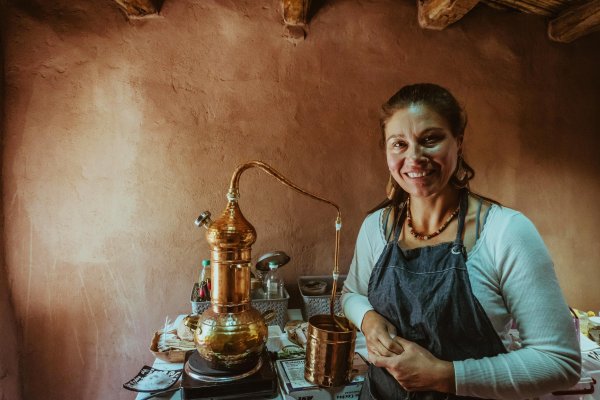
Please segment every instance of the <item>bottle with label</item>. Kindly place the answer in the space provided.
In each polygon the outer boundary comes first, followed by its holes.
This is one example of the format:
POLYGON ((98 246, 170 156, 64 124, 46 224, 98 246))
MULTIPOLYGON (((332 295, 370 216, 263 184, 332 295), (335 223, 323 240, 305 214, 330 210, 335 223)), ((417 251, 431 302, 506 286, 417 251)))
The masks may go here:
POLYGON ((210 297, 211 283, 211 274, 210 259, 202 259, 202 265, 201 270, 199 276, 199 301, 210 301, 211 295, 210 297))
POLYGON ((269 271, 264 278, 263 283, 263 289, 265 294, 265 298, 270 299, 278 299, 284 297, 284 282, 278 271, 278 264, 275 262, 269 262, 269 271))

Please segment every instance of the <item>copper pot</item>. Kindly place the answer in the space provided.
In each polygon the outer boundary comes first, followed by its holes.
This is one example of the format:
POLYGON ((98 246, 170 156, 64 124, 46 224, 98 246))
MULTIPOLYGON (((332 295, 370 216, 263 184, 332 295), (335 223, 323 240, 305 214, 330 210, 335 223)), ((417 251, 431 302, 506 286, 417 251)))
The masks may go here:
POLYGON ((242 372, 252 369, 259 361, 268 333, 266 325, 274 316, 274 312, 270 311, 262 314, 252 307, 236 313, 222 313, 216 312, 210 306, 203 314, 186 316, 185 324, 194 330, 194 342, 201 357, 208 361, 211 368, 218 370, 224 370, 234 372, 242 372))
POLYGON ((309 318, 307 334, 307 343, 304 375, 306 380, 320 386, 329 387, 343 385, 349 381, 354 353, 356 334, 356 329, 347 318, 329 314, 327 315, 316 315, 309 318))

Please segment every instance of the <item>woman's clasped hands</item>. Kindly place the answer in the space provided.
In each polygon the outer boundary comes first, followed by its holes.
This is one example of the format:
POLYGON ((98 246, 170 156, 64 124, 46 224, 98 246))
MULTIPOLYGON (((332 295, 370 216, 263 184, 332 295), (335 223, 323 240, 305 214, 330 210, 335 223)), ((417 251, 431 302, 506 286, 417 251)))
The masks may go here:
POLYGON ((369 361, 375 366, 385 368, 400 384, 406 391, 434 391, 446 393, 455 393, 455 388, 453 363, 437 359, 427 350, 416 343, 404 339, 396 335, 396 328, 382 316, 374 311, 370 311, 365 314, 361 329, 365 335, 369 361))

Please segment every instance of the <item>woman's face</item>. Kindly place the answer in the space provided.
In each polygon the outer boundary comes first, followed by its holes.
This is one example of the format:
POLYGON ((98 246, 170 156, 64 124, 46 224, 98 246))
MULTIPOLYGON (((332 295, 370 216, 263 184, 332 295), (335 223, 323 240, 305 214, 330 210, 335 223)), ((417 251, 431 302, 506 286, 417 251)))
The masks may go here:
POLYGON ((403 190, 412 196, 427 197, 441 193, 446 188, 457 166, 458 155, 462 144, 462 137, 455 138, 452 134, 448 122, 436 112, 422 104, 414 104, 395 112, 387 122, 385 129, 385 144, 388 167, 393 177, 403 190))

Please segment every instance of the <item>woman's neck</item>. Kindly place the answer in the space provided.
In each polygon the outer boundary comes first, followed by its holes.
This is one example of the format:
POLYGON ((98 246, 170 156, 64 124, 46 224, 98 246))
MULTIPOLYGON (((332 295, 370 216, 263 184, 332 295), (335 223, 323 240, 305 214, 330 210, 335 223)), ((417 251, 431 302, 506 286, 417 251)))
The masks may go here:
POLYGON ((458 207, 460 202, 460 190, 449 186, 448 189, 435 195, 426 197, 410 196, 410 210, 413 228, 418 232, 427 233, 431 233, 437 230, 458 207))

